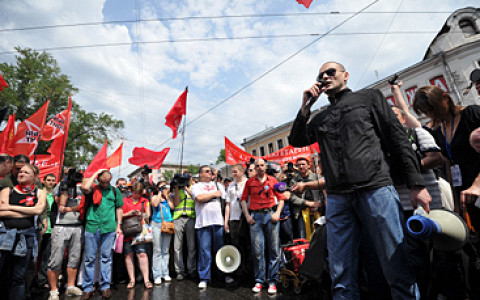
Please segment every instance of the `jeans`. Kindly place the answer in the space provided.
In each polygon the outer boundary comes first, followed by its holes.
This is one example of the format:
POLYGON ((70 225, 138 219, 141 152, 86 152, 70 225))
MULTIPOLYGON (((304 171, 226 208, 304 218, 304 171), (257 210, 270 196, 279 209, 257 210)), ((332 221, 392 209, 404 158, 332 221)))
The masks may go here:
POLYGON ((84 292, 93 292, 93 286, 95 267, 95 261, 97 254, 98 247, 100 247, 100 252, 101 256, 100 260, 101 276, 100 289, 103 290, 110 288, 112 263, 112 250, 115 240, 115 232, 101 234, 99 228, 96 233, 91 233, 85 230, 85 259, 84 266, 85 268, 82 286, 84 292))
POLYGON ((41 238, 40 248, 42 253, 41 252, 42 256, 36 259, 40 259, 40 264, 35 284, 39 287, 40 287, 48 283, 47 274, 47 267, 48 265, 51 252, 51 234, 44 234, 41 238))
POLYGON ((29 262, 32 257, 35 237, 32 235, 25 235, 26 249, 26 255, 22 257, 23 256, 17 256, 12 253, 12 251, 0 251, 0 272, 3 272, 4 267, 8 264, 10 267, 10 273, 8 276, 10 282, 9 284, 8 299, 13 300, 22 300, 26 299, 26 275, 29 262))
POLYGON ((174 264, 176 273, 184 275, 185 271, 183 259, 183 241, 184 235, 186 238, 187 246, 188 250, 187 263, 187 270, 189 274, 193 274, 196 270, 196 251, 195 247, 196 243, 195 238, 195 218, 181 217, 174 220, 175 229, 174 240, 174 264))
POLYGON ((358 279, 359 250, 362 226, 366 230, 370 237, 378 257, 379 262, 391 291, 392 299, 418 299, 419 295, 415 280, 415 276, 409 266, 402 224, 403 220, 402 210, 398 195, 393 186, 385 186, 377 189, 353 192, 345 194, 329 194, 326 210, 327 222, 327 245, 329 256, 330 272, 332 280, 332 293, 333 299, 360 299, 358 279))
POLYGON ((296 220, 293 216, 291 217, 292 227, 293 239, 298 239, 302 238, 305 239, 306 237, 306 227, 304 219, 302 214, 301 212, 299 216, 296 220))
POLYGON ((201 281, 210 281, 211 277, 211 269, 212 261, 214 261, 217 251, 224 245, 223 236, 224 228, 220 225, 213 225, 205 227, 196 229, 196 232, 198 244, 198 249, 199 253, 198 258, 198 269, 199 277, 201 281), (213 256, 212 253, 212 246, 213 248, 213 256))
POLYGON ((271 216, 273 212, 266 213, 256 212, 252 212, 251 214, 256 223, 250 226, 251 245, 254 257, 254 275, 256 283, 264 284, 266 264, 265 250, 265 246, 268 252, 268 261, 267 280, 269 284, 276 284, 278 277, 278 272, 280 264, 280 249, 279 226, 279 222, 275 223, 271 223, 271 216))
POLYGON ((172 234, 162 233, 161 230, 161 224, 154 221, 152 221, 153 245, 153 262, 152 266, 154 279, 162 278, 169 275, 169 251, 172 234))

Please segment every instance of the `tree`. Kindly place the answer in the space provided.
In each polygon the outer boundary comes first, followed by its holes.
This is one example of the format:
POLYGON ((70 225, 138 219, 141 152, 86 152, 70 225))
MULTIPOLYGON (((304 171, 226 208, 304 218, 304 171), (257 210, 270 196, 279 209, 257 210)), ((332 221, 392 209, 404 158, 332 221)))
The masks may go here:
POLYGON ((225 150, 223 147, 220 151, 219 156, 217 158, 216 164, 219 164, 221 162, 226 162, 225 154, 225 150))
POLYGON ((174 171, 172 170, 165 170, 164 174, 163 175, 165 181, 169 182, 173 179, 174 173, 174 171))
POLYGON ((192 175, 200 173, 199 172, 199 166, 190 164, 187 168, 187 172, 191 173, 192 175))
MULTIPOLYGON (((56 60, 49 54, 45 52, 41 53, 31 49, 16 47, 17 54, 15 64, 0 63, 0 70, 10 87, 0 92, 0 103, 9 107, 9 113, 16 113, 16 120, 23 120, 27 118, 42 106, 46 100, 50 100, 48 111, 47 120, 67 108, 69 95, 77 93, 78 89, 73 86, 67 75, 63 74, 56 60)), ((72 114, 64 161, 64 166, 86 166, 98 151, 106 139, 111 139, 120 135, 119 130, 124 127, 123 121, 115 119, 112 115, 104 113, 97 114, 83 110, 77 103, 73 102, 72 109, 72 114)), ((40 142, 38 151, 39 155, 46 153, 50 143, 40 142)))

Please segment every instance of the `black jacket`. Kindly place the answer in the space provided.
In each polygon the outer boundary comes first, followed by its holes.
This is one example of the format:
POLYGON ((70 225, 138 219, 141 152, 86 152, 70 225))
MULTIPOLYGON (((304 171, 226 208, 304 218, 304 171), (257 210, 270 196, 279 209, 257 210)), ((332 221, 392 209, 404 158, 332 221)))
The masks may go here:
POLYGON ((320 155, 327 186, 327 193, 346 193, 361 190, 369 190, 393 184, 390 172, 390 165, 394 170, 400 171, 401 177, 408 186, 424 186, 424 182, 414 153, 405 131, 380 91, 376 89, 367 89, 355 92, 347 88, 329 98, 331 105, 316 115, 308 122, 310 115, 304 116, 299 112, 294 122, 289 138, 290 144, 295 147, 303 147, 318 141, 321 151, 320 155))

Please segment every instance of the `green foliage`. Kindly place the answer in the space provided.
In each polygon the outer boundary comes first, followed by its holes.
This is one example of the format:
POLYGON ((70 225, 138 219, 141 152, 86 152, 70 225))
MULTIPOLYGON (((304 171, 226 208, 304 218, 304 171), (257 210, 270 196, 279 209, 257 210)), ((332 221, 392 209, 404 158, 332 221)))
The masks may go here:
MULTIPOLYGON (((10 87, 0 92, 0 106, 8 106, 10 114, 15 113, 17 120, 25 120, 42 106, 49 99, 50 103, 48 110, 47 120, 67 108, 69 95, 77 93, 78 89, 73 86, 68 76, 62 73, 56 60, 49 54, 44 52, 40 53, 32 49, 16 47, 17 54, 15 64, 0 63, 0 71, 10 87)), ((111 115, 103 113, 97 114, 85 111, 77 104, 73 102, 71 121, 65 154, 64 166, 86 167, 106 140, 119 136, 119 130, 124 127, 123 121, 117 120, 111 115)), ((50 143, 40 142, 38 151, 39 155, 46 153, 50 143)))
POLYGON ((164 174, 163 175, 165 181, 169 182, 173 179, 174 173, 174 171, 172 170, 165 170, 164 174))
POLYGON ((226 162, 225 154, 225 150, 223 147, 220 151, 219 156, 217 158, 216 164, 219 164, 221 162, 226 162))
POLYGON ((197 165, 192 165, 192 164, 187 167, 187 172, 191 173, 192 175, 200 173, 199 172, 199 166, 197 165))

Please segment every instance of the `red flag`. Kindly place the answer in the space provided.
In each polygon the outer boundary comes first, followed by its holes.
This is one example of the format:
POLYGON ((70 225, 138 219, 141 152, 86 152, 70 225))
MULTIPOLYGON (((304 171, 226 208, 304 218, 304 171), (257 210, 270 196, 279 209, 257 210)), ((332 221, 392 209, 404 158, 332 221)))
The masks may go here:
POLYGON ((246 152, 245 151, 238 147, 233 143, 226 137, 225 138, 225 159, 227 164, 232 165, 240 163, 244 163, 248 161, 251 157, 256 158, 258 158, 246 152))
POLYGON ((10 148, 12 148, 13 140, 15 133, 15 114, 9 116, 6 127, 4 129, 0 134, 0 153, 5 153, 12 154, 10 148))
POLYGON ((106 161, 106 164, 109 169, 116 167, 121 165, 123 148, 123 141, 122 143, 113 154, 108 157, 106 161))
POLYGON ((4 88, 5 86, 5 88, 9 86, 8 85, 1 74, 0 75, 0 90, 1 92, 4 88))
POLYGON ((188 86, 185 90, 179 97, 169 112, 166 116, 166 121, 165 125, 172 129, 173 133, 173 138, 174 140, 177 136, 177 132, 180 124, 182 120, 182 116, 186 114, 186 103, 188 90, 188 86))
POLYGON ((297 0, 298 4, 302 4, 308 9, 310 5, 313 0, 297 0))
POLYGON ((147 149, 143 147, 135 147, 132 152, 133 156, 128 160, 130 164, 141 166, 147 165, 153 169, 160 169, 170 149, 171 148, 166 148, 161 151, 157 152, 147 149))
POLYGON ((56 138, 58 136, 63 136, 67 119, 68 109, 65 109, 65 110, 61 112, 49 120, 46 124, 43 131, 41 139, 43 141, 49 141, 56 138))
POLYGON ((38 140, 40 135, 41 134, 45 124, 47 111, 49 103, 49 99, 37 112, 36 112, 26 120, 19 124, 17 128, 16 134, 14 138, 13 145, 13 156, 21 154, 28 156, 33 155, 38 144, 38 140))
POLYGON ((87 168, 84 173, 84 177, 87 178, 92 176, 97 170, 102 169, 106 169, 107 167, 106 160, 107 162, 107 151, 108 141, 106 140, 104 145, 93 159, 87 168))

